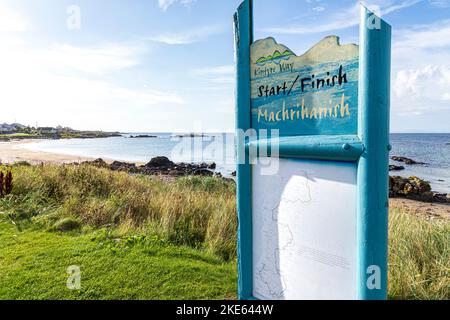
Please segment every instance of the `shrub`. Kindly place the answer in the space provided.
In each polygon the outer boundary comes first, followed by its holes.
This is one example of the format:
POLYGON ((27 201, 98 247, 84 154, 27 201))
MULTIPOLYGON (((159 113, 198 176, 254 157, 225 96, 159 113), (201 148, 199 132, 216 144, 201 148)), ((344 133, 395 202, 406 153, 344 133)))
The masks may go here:
POLYGON ((82 225, 80 221, 79 220, 75 218, 68 217, 60 220, 54 224, 53 229, 54 230, 64 232, 72 231, 74 230, 81 229, 82 225))

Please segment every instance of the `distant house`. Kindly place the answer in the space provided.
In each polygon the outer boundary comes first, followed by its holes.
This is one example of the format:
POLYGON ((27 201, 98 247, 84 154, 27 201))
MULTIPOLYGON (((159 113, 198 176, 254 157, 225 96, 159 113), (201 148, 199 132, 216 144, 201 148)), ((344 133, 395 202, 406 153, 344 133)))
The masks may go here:
POLYGON ((25 127, 26 126, 16 123, 11 124, 3 123, 4 124, 0 124, 0 133, 4 134, 8 134, 18 132, 24 129, 25 127))
POLYGON ((57 129, 52 127, 38 127, 37 130, 39 133, 44 134, 52 134, 57 133, 57 129))

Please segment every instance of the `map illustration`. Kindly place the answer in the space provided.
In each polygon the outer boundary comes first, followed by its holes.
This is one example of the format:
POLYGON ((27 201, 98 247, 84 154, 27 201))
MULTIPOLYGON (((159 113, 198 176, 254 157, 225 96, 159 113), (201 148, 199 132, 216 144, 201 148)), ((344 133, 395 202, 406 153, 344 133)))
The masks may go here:
MULTIPOLYGON (((253 202, 254 214, 253 230, 254 252, 253 260, 254 278, 254 293, 257 298, 281 300, 288 299, 309 299, 320 288, 330 288, 330 292, 343 281, 352 282, 353 277, 354 257, 348 254, 355 245, 356 204, 354 203, 356 177, 354 165, 339 164, 335 166, 318 161, 284 160, 280 159, 280 173, 276 176, 263 176, 258 174, 258 165, 254 173, 254 198, 253 202), (336 228, 342 228, 347 237, 343 239, 338 237, 336 228), (335 196, 349 199, 338 205, 333 200, 335 196), (323 272, 336 275, 329 282, 322 276, 323 272)), ((353 298, 352 292, 348 292, 348 297, 353 298)))

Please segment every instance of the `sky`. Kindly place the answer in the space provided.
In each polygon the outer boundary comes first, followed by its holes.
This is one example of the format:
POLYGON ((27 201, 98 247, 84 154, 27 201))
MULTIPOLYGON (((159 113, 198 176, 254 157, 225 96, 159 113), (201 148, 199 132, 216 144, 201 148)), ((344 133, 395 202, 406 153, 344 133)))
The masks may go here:
MULTIPOLYGON (((151 132, 234 131, 235 95, 234 45, 232 17, 241 0, 0 0, 0 123, 18 122, 26 125, 51 126, 63 125, 82 130, 94 129, 128 132, 151 132)), ((374 0, 362 2, 378 12, 393 27, 391 132, 450 132, 450 0, 374 0)), ((342 43, 359 43, 359 2, 352 0, 254 0, 255 40, 271 36, 300 55, 329 34, 340 36, 342 43)))

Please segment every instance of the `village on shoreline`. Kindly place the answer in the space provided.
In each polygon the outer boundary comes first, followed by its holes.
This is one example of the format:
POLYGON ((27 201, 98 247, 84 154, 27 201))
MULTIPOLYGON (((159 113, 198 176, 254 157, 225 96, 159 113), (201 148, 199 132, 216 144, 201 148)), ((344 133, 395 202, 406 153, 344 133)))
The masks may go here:
POLYGON ((27 126, 17 123, 10 124, 4 123, 0 125, 0 141, 22 140, 31 139, 72 139, 76 138, 81 139, 104 138, 113 137, 120 137, 123 135, 118 132, 107 132, 95 130, 94 131, 90 131, 75 130, 71 128, 62 126, 52 127, 27 126))

